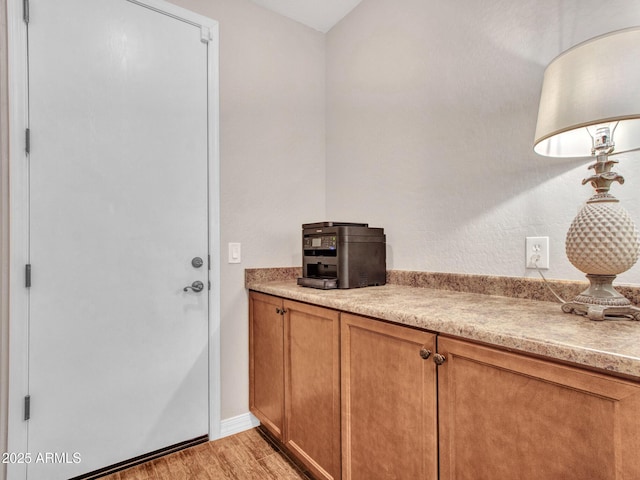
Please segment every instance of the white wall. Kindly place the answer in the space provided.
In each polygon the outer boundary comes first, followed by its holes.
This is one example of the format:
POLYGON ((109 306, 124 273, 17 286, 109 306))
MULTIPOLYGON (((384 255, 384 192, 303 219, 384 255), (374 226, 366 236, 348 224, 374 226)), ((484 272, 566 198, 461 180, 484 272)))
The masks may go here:
MULTIPOLYGON (((550 236, 550 278, 585 279, 575 268, 565 258, 564 241, 567 229, 582 203, 591 195, 591 187, 581 185, 589 161, 552 159, 535 155, 532 146, 544 67, 560 52, 588 38, 617 29, 640 24, 640 3, 636 0, 504 0, 480 1, 365 0, 326 35, 327 129, 327 218, 368 222, 385 228, 388 245, 388 268, 425 271, 516 276, 538 276, 524 269, 524 241, 526 236, 550 236)), ((627 178, 624 186, 614 185, 612 191, 640 225, 640 153, 622 159, 616 170, 627 178)), ((621 283, 640 283, 640 264, 618 278, 621 283)))
POLYGON ((221 418, 226 419, 248 412, 248 307, 244 279, 244 268, 301 265, 300 225, 325 218, 324 35, 255 5, 247 0, 172 0, 176 4, 217 20, 220 26, 220 130, 222 263, 221 268, 221 418), (242 242, 242 264, 226 264, 227 242, 242 242))

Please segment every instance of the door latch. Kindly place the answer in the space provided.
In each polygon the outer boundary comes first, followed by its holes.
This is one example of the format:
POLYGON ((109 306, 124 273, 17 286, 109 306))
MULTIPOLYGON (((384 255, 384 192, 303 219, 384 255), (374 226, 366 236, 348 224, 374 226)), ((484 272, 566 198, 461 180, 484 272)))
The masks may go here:
POLYGON ((199 281, 195 281, 189 286, 184 287, 183 291, 187 291, 190 289, 194 291, 195 292, 199 292, 203 290, 204 286, 203 282, 199 281))

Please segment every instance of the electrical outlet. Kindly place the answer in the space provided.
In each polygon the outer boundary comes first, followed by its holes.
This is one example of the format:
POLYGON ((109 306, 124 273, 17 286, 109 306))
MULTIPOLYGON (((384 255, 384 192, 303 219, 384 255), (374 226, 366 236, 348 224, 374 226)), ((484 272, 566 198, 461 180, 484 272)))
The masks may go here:
POLYGON ((534 268, 545 269, 549 269, 549 237, 526 237, 525 254, 526 252, 525 264, 527 268, 536 269, 534 268))

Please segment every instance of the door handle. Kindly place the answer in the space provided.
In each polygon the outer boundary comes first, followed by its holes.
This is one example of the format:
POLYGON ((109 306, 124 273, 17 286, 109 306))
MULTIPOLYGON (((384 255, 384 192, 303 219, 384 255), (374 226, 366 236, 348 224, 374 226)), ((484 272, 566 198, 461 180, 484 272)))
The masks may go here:
POLYGON ((187 291, 190 289, 194 291, 195 292, 199 292, 203 290, 204 286, 203 282, 199 281, 194 281, 190 286, 184 287, 183 291, 187 291))

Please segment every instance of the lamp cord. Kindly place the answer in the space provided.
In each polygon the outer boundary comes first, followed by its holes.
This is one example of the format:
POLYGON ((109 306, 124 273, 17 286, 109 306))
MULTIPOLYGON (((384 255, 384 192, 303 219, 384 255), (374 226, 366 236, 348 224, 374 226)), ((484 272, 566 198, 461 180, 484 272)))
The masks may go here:
POLYGON ((540 257, 539 255, 535 255, 531 257, 535 268, 539 274, 542 278, 545 284, 554 297, 562 304, 566 303, 566 301, 555 292, 543 274, 537 263, 540 257))

